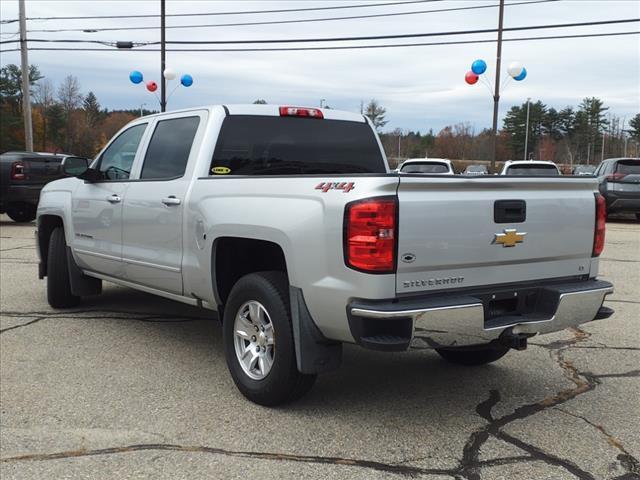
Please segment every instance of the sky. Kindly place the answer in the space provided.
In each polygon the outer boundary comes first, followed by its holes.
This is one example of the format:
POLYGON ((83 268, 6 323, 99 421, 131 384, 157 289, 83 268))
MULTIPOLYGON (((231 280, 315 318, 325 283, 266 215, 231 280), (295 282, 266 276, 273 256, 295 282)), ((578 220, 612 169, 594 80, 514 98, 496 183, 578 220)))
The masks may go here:
MULTIPOLYGON (((478 131, 491 126, 493 107, 491 91, 482 81, 470 87, 463 79, 474 59, 484 59, 489 66, 484 76, 493 89, 496 63, 496 42, 471 44, 372 49, 289 52, 167 52, 167 64, 180 74, 190 73, 195 81, 190 88, 178 87, 169 99, 168 110, 211 104, 249 103, 261 98, 272 104, 318 106, 322 98, 332 108, 359 112, 361 102, 374 98, 387 110, 385 130, 438 131, 445 126, 467 121, 478 131)), ((501 117, 511 106, 538 99, 551 107, 577 106, 584 97, 596 96, 603 100, 613 114, 628 119, 640 111, 640 35, 514 42, 503 42, 501 79, 509 62, 520 61, 529 73, 523 82, 508 81, 502 88, 500 106, 501 117)), ((167 40, 221 40, 343 37, 488 29, 497 28, 498 8, 492 8, 361 19, 271 25, 167 29, 167 40)), ((142 71, 146 80, 160 81, 160 52, 110 50, 105 52, 29 51, 29 61, 56 85, 70 73, 78 78, 84 93, 92 90, 107 109, 159 108, 157 99, 141 85, 133 85, 128 78, 130 70, 142 71)), ((517 0, 507 0, 504 17, 504 27, 640 18, 640 0, 567 0, 525 5, 509 5, 517 0)), ((213 16, 167 17, 167 26, 320 18, 417 11, 498 4, 498 0, 429 0, 421 2, 339 10, 213 16)), ((77 28, 131 27, 127 31, 83 32, 29 32, 28 38, 147 42, 160 40, 159 29, 137 29, 143 26, 159 26, 159 18, 27 21, 27 30, 77 28)), ((160 0, 26 1, 26 17, 159 14, 160 0)), ((213 13, 387 3, 391 0, 295 1, 167 1, 166 13, 213 13)), ((640 22, 624 24, 505 33, 505 38, 588 33, 640 31, 640 22)), ((358 41, 348 45, 495 39, 496 33, 402 40, 358 41)), ((18 0, 0 1, 0 19, 9 20, 18 17, 18 0)), ((0 24, 1 40, 15 39, 18 23, 0 24)), ((0 64, 20 63, 20 52, 1 53, 0 64)), ((2 50, 12 48, 18 44, 4 44, 2 50)), ((178 83, 169 82, 168 93, 178 83)), ((321 45, 346 45, 336 42, 321 45)), ((29 47, 44 46, 32 42, 29 47)))

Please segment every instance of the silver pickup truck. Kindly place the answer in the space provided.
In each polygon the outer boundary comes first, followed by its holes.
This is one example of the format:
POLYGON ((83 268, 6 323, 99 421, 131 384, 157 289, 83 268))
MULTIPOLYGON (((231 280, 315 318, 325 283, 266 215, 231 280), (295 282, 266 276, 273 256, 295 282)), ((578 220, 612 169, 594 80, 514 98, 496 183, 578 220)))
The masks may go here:
POLYGON ((103 280, 218 312, 229 371, 240 391, 251 401, 273 406, 299 397, 310 389, 317 374, 339 367, 344 342, 379 351, 434 349, 446 360, 470 366, 496 361, 511 349, 524 350, 529 337, 608 317, 614 312, 602 304, 613 285, 596 277, 605 234, 605 204, 592 177, 466 176, 391 173, 375 130, 365 116, 336 110, 264 105, 208 106, 135 119, 118 133, 91 164, 78 157, 66 158, 62 169, 72 177, 49 183, 42 192, 38 209, 39 278, 47 277, 47 299, 53 308, 74 307, 82 297, 100 294, 103 280))

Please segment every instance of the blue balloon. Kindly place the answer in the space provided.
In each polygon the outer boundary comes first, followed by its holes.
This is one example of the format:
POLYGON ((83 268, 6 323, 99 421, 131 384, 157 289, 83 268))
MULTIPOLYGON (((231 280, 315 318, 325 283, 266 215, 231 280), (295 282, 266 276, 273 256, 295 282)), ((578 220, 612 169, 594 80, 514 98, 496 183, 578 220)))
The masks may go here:
POLYGON ((185 75, 182 75, 180 80, 181 84, 185 87, 188 87, 192 85, 193 84, 193 80, 192 76, 188 74, 183 74, 185 75))
POLYGON ((143 80, 143 74, 139 71, 132 71, 129 76, 130 81, 135 84, 140 84, 143 80))
POLYGON ((476 60, 472 63, 471 69, 475 74, 479 75, 483 74, 486 70, 487 69, 487 65, 485 61, 480 59, 476 60))
POLYGON ((523 67, 522 71, 518 76, 514 77, 514 80, 519 81, 521 81, 525 79, 527 75, 527 71, 526 68, 523 67))

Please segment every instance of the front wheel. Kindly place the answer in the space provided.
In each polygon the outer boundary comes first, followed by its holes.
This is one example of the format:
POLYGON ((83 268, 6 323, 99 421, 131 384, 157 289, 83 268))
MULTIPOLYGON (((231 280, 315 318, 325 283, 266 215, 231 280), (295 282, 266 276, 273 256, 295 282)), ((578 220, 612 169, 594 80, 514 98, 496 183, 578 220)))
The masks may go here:
POLYGON ((470 366, 484 365, 495 361, 503 357, 511 348, 501 345, 492 345, 482 345, 470 347, 464 347, 441 349, 436 349, 437 353, 443 358, 449 362, 461 365, 470 366))
POLYGON ((244 276, 233 286, 224 310, 223 335, 226 360, 231 375, 237 387, 244 396, 255 403, 267 406, 273 406, 289 402, 302 397, 313 385, 317 376, 300 373, 297 368, 289 305, 288 285, 286 274, 279 272, 259 272, 244 276))

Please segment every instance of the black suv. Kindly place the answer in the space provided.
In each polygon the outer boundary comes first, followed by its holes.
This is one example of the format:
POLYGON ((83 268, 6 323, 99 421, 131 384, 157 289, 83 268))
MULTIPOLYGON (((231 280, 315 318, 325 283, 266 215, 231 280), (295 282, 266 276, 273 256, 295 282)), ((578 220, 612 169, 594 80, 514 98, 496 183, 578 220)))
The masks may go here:
POLYGON ((628 158, 614 158, 604 160, 598 167, 594 175, 598 177, 600 193, 605 197, 608 213, 635 213, 637 219, 640 221, 640 159, 628 158))

